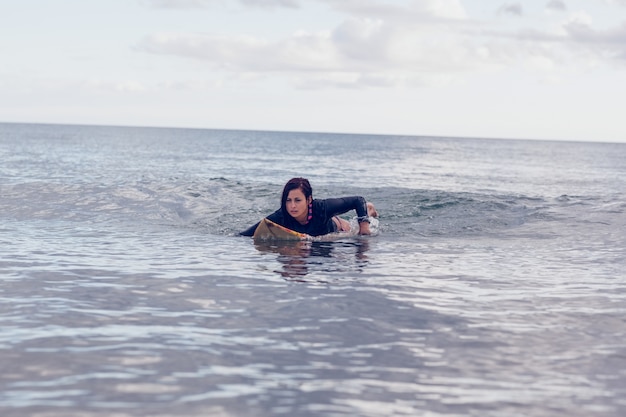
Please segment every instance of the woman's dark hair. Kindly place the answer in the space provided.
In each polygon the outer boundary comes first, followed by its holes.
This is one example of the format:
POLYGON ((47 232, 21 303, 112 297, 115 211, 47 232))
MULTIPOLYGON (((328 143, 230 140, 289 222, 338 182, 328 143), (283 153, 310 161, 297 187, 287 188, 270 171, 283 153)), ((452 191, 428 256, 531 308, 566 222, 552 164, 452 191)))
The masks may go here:
POLYGON ((300 189, 303 193, 306 199, 312 196, 312 187, 307 179, 297 177, 299 178, 293 178, 288 181, 284 187, 281 200, 281 207, 284 213, 286 210, 286 202, 289 192, 295 189, 300 189))

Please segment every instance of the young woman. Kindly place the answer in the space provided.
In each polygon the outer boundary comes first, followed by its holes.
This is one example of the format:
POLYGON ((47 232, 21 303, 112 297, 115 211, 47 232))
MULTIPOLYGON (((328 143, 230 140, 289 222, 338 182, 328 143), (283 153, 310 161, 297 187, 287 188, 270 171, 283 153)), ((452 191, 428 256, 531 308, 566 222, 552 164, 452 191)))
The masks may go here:
MULTIPOLYGON (((350 222, 336 216, 352 210, 356 210, 359 227, 359 234, 366 235, 370 234, 369 218, 378 216, 373 204, 369 203, 361 196, 324 199, 312 199, 312 189, 308 180, 304 178, 293 178, 287 182, 283 190, 280 209, 266 217, 272 221, 293 230, 313 236, 318 236, 334 232, 350 230, 350 222)), ((239 234, 245 236, 253 236, 259 222, 239 234)))

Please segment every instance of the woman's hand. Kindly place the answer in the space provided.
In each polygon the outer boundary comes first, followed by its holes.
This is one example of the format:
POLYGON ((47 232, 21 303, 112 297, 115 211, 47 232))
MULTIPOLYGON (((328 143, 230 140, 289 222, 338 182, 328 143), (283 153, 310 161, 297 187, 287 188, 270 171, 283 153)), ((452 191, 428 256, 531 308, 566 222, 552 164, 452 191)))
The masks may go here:
POLYGON ((370 226, 369 222, 365 221, 361 221, 363 222, 359 223, 359 234, 362 235, 369 235, 371 234, 370 230, 370 226))

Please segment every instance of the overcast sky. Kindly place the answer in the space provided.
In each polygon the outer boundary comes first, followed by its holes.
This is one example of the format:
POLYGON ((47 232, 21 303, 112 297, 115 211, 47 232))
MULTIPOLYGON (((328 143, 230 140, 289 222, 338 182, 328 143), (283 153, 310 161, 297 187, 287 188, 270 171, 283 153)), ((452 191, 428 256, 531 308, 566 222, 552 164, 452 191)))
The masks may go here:
POLYGON ((309 131, 626 142, 626 0, 71 0, 0 0, 0 121, 309 131))

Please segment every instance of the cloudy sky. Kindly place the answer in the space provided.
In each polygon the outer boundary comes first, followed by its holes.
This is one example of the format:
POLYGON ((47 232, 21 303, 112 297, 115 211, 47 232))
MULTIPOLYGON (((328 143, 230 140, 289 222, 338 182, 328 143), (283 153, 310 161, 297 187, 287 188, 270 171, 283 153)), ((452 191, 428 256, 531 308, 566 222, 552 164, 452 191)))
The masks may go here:
POLYGON ((279 130, 626 142, 626 0, 129 0, 0 0, 0 121, 279 130))

